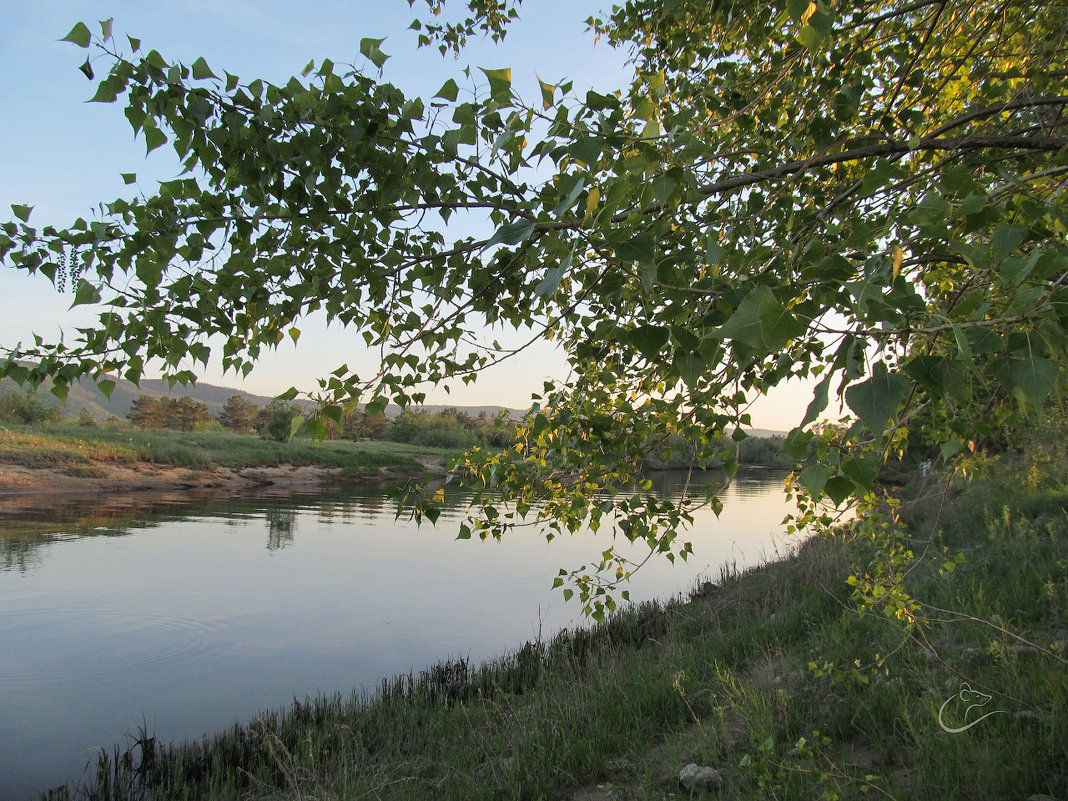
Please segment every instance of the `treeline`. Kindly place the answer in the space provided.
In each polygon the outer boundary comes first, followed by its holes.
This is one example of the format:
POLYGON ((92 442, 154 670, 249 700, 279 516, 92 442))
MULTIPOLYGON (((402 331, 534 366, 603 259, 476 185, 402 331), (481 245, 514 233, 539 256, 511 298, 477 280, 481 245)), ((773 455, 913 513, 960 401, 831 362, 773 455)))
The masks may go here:
POLYGON ((294 420, 303 414, 299 405, 275 400, 262 407, 235 393, 227 401, 217 415, 211 414, 206 405, 187 396, 175 399, 168 397, 156 398, 142 394, 134 399, 126 416, 133 425, 146 429, 163 429, 183 431, 196 431, 224 429, 243 434, 257 434, 278 441, 286 441, 292 436, 294 420))
MULTIPOLYGON (((481 413, 475 418, 461 410, 450 408, 438 412, 405 410, 392 420, 383 413, 371 414, 357 407, 344 416, 340 425, 330 421, 326 432, 329 439, 384 440, 456 449, 479 446, 502 447, 511 442, 511 427, 503 420, 481 413)), ((304 413, 298 404, 275 401, 261 407, 237 394, 229 398, 218 415, 211 415, 206 406, 187 397, 176 399, 139 396, 133 403, 126 417, 137 427, 190 431, 218 427, 242 434, 257 433, 270 439, 285 441, 291 437, 295 428, 294 421, 304 413)))
MULTIPOLYGON (((504 448, 515 444, 515 423, 504 413, 496 417, 481 411, 476 417, 455 407, 437 411, 405 409, 393 419, 380 412, 371 414, 362 408, 355 408, 342 417, 340 424, 327 421, 327 435, 329 439, 380 440, 459 450, 477 447, 504 448)), ((281 442, 289 440, 299 426, 294 422, 305 413, 300 405, 277 400, 262 406, 234 393, 216 415, 204 404, 187 396, 176 398, 141 395, 134 399, 126 416, 129 423, 142 429, 186 431, 228 430, 236 433, 254 435, 281 442)), ((0 397, 0 423, 29 425, 61 421, 62 413, 59 407, 30 391, 12 391, 0 397)), ((736 459, 742 464, 789 468, 794 460, 780 453, 782 437, 751 437, 725 446, 736 450, 736 459)), ((693 463, 694 447, 676 435, 650 441, 645 462, 646 469, 686 468, 693 463)), ((81 425, 94 425, 98 422, 84 407, 74 421, 81 425)), ((123 422, 113 417, 108 423, 115 425, 123 422)))

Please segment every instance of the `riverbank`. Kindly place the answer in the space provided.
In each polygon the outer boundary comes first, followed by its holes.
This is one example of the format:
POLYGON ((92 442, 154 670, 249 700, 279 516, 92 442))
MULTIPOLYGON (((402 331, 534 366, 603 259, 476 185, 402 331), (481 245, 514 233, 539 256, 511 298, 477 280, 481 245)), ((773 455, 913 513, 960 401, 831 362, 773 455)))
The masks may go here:
POLYGON ((20 494, 64 494, 197 489, 243 489, 264 485, 305 486, 339 482, 417 478, 427 475, 443 475, 450 450, 387 442, 312 441, 300 438, 284 444, 255 436, 221 432, 184 432, 65 424, 31 429, 0 428, 0 496, 20 494))
POLYGON ((985 478, 913 485, 901 491, 900 522, 889 531, 899 553, 916 557, 900 565, 903 588, 922 603, 912 626, 875 608, 858 615, 849 578, 882 546, 844 532, 808 541, 786 558, 741 574, 729 570, 682 601, 633 607, 599 626, 528 645, 492 663, 475 666, 461 660, 383 682, 378 697, 305 699, 200 743, 168 747, 143 732, 127 753, 110 754, 99 764, 100 798, 140 797, 125 791, 140 784, 161 788, 159 798, 366 798, 429 799, 554 798, 594 801, 654 798, 965 798, 1020 799, 1068 796, 1068 618, 1068 488, 1060 471, 987 463, 985 478), (689 765, 708 785, 692 792, 679 783, 689 765))

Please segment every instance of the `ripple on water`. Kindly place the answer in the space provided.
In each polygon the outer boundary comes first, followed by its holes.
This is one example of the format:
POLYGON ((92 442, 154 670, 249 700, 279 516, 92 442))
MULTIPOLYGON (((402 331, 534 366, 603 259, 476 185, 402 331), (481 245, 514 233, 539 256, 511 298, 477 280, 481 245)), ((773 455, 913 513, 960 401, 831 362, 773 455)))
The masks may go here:
POLYGON ((5 645, 0 651, 0 688, 7 690, 14 688, 32 689, 67 684, 84 684, 86 679, 146 666, 166 660, 169 666, 196 660, 211 647, 213 626, 205 621, 154 613, 149 610, 105 608, 80 608, 63 605, 46 605, 28 609, 0 609, 0 639, 5 645))

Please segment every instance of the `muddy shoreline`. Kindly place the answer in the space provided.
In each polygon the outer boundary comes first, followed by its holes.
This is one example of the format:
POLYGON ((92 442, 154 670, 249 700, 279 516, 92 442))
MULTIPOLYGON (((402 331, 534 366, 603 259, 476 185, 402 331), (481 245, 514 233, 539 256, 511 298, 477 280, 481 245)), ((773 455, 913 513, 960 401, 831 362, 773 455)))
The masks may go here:
MULTIPOLYGON (((31 497, 37 499, 59 495, 100 495, 122 493, 193 490, 245 491, 259 487, 313 487, 331 484, 403 480, 412 476, 399 472, 384 470, 357 476, 337 468, 286 465, 253 467, 236 470, 225 468, 201 470, 148 463, 119 465, 99 463, 93 464, 87 475, 72 475, 69 468, 32 468, 10 464, 0 464, 0 501, 31 497)), ((428 461, 423 464, 426 474, 444 474, 443 467, 428 461)))

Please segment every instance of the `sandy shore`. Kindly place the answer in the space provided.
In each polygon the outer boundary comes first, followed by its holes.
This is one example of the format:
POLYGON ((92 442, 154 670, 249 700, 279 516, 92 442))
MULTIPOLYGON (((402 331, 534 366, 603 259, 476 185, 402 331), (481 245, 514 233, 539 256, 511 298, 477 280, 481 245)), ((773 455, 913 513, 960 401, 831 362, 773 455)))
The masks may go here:
MULTIPOLYGON (((95 463, 86 475, 72 475, 71 471, 62 469, 39 469, 0 463, 0 502, 5 497, 28 495, 85 494, 148 491, 214 489, 246 490, 258 486, 314 486, 339 481, 342 473, 340 469, 303 466, 256 467, 236 471, 224 468, 206 471, 145 463, 129 466, 95 463)), ((397 474, 385 472, 367 477, 368 481, 404 478, 397 474)), ((427 464, 428 472, 439 472, 441 467, 427 464)))

